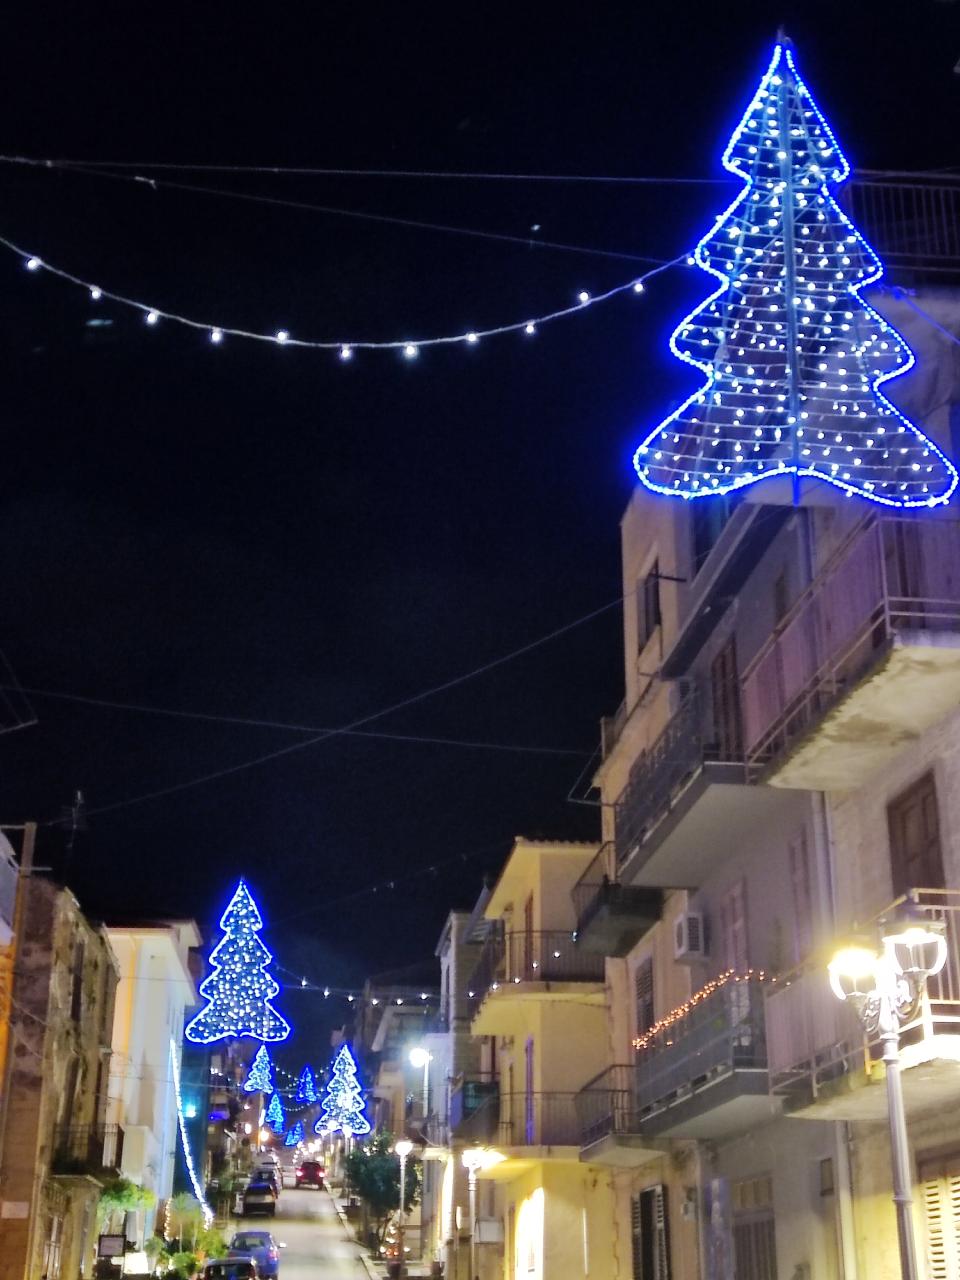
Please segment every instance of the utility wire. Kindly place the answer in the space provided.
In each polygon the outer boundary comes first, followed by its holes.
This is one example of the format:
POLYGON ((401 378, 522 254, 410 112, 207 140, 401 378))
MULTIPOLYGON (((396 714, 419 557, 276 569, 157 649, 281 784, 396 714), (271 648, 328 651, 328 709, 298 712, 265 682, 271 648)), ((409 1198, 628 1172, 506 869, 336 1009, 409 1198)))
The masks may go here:
MULTIPOLYGON (((383 709, 358 718, 335 729, 326 730, 297 743, 290 744, 239 763, 139 795, 89 809, 89 816, 111 812, 191 789, 242 772, 273 760, 301 751, 337 736, 361 728, 382 718, 463 684, 539 648, 621 605, 624 597, 620 595, 613 600, 512 651, 466 672, 397 702, 383 709)), ((45 821, 44 826, 58 825, 58 819, 45 821)))
POLYGON ((46 168, 59 167, 66 171, 128 183, 146 185, 153 189, 165 189, 297 210, 363 221, 379 223, 521 245, 528 249, 534 247, 644 263, 664 264, 664 258, 539 239, 535 236, 521 236, 344 208, 263 195, 145 177, 96 169, 74 164, 67 166, 42 165, 46 168))
POLYGON ((0 684, 0 692, 12 687, 36 697, 107 709, 203 722, 313 734, 331 734, 380 740, 527 754, 586 757, 592 753, 583 750, 467 740, 435 736, 380 732, 372 730, 350 730, 256 718, 231 716, 174 709, 75 694, 19 685, 13 686, 0 684))
POLYGON ((520 182, 646 185, 711 185, 729 182, 727 177, 682 177, 639 175, 595 175, 518 173, 482 171, 466 172, 293 166, 241 165, 169 162, 143 162, 31 157, 0 155, 0 163, 57 169, 101 169, 226 173, 258 175, 347 177, 520 182))

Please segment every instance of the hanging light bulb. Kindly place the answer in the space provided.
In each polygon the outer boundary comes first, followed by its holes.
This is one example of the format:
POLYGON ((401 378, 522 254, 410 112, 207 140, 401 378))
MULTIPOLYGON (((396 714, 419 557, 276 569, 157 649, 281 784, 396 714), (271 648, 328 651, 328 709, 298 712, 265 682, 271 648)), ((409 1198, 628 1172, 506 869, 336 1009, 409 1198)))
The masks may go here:
POLYGON ((218 328, 213 328, 210 333, 210 341, 214 344, 220 344, 223 339, 223 334, 222 330, 218 328))
POLYGON ((343 361, 347 361, 351 359, 353 355, 353 349, 348 345, 342 345, 339 351, 339 358, 343 361))
POLYGON ((404 356, 408 359, 412 359, 418 357, 418 347, 414 344, 406 344, 403 350, 404 356))
POLYGON ((147 312, 145 319, 147 324, 152 326, 157 324, 160 317, 158 312, 152 309, 147 312))
POLYGON ((578 294, 578 301, 582 304, 587 304, 590 300, 590 293, 584 290, 578 294))
POLYGON ((287 342, 289 338, 289 332, 284 329, 276 331, 275 337, 276 343, 283 344, 287 342))
POLYGON ((95 286, 90 289, 90 296, 93 301, 97 301, 101 299, 102 295, 101 289, 95 286))
POLYGON ((27 269, 31 271, 36 271, 43 265, 40 259, 36 257, 31 257, 27 259, 25 264, 27 269))

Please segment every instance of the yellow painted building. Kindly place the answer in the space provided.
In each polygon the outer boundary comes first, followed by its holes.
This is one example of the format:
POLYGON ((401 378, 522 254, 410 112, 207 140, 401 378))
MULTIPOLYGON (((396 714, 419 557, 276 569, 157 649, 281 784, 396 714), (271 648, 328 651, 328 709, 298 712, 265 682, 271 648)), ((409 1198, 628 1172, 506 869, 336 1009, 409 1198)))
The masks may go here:
POLYGON ((518 839, 484 910, 488 934, 468 987, 473 1004, 472 1035, 484 1038, 484 1069, 492 1088, 488 1101, 471 1116, 470 1132, 485 1156, 477 1192, 478 1272, 486 1280, 565 1280, 588 1275, 599 1280, 615 1280, 620 1275, 609 1230, 614 1208, 609 1171, 581 1161, 577 1091, 608 1061, 604 957, 585 953, 574 938, 573 886, 596 854, 597 845, 518 839))

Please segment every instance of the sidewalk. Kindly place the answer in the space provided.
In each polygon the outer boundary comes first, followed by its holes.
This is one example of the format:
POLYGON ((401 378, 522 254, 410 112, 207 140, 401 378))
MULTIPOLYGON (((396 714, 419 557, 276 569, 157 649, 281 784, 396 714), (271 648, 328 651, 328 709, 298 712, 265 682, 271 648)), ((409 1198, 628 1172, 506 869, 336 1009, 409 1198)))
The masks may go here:
MULTIPOLYGON (((370 1280, 388 1280, 387 1263, 371 1258, 367 1250, 358 1244, 360 1251, 360 1259, 370 1280)), ((356 1242, 356 1234, 353 1223, 350 1222, 335 1192, 328 1187, 326 1187, 341 1225, 348 1238, 356 1242)), ((408 1263, 406 1280, 430 1280, 430 1263, 413 1261, 408 1263)))

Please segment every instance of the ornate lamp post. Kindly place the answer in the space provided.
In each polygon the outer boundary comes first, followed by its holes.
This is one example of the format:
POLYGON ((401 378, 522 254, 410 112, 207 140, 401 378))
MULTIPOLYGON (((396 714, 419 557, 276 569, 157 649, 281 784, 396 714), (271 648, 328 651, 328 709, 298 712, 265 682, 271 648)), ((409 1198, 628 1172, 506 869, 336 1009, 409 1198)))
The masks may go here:
POLYGON ((912 1181, 909 1159, 907 1129, 900 1074, 900 1026, 914 1017, 923 999, 927 979, 942 970, 947 956, 946 942, 938 922, 911 916, 890 922, 884 932, 880 950, 868 939, 859 939, 839 949, 828 965, 831 987, 838 998, 853 1005, 868 1036, 880 1035, 885 1066, 893 1184, 902 1280, 919 1280, 912 1217, 912 1181))
POLYGON ((476 1208, 477 1188, 477 1173, 485 1164, 485 1154, 481 1148, 468 1148, 462 1152, 461 1160, 468 1173, 469 1207, 470 1223, 470 1271, 469 1280, 476 1280, 477 1276, 476 1259, 477 1261, 476 1244, 477 1216, 476 1208))
POLYGON ((405 1138, 395 1142, 394 1152, 399 1156, 400 1168, 399 1206, 398 1225, 398 1247, 400 1262, 399 1270, 397 1274, 402 1277, 406 1275, 404 1243, 405 1187, 405 1178, 406 1160, 413 1148, 413 1143, 405 1138))

